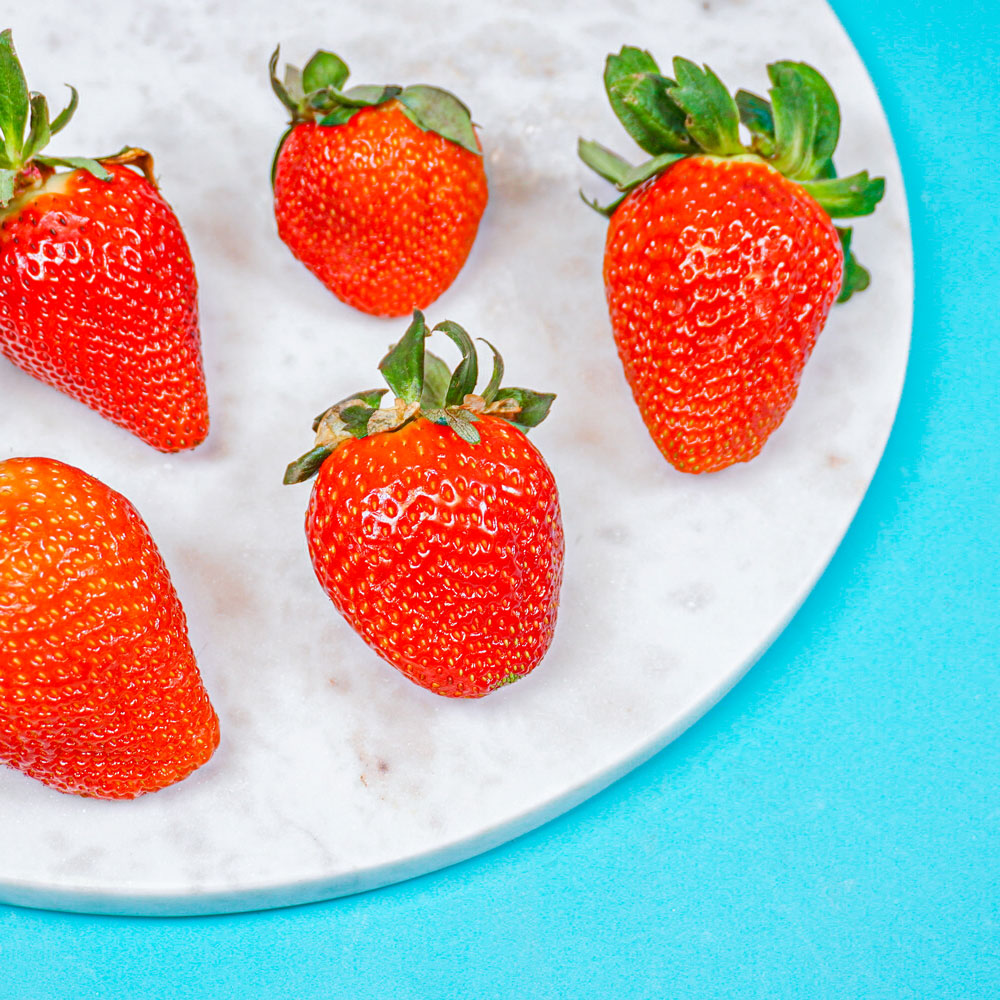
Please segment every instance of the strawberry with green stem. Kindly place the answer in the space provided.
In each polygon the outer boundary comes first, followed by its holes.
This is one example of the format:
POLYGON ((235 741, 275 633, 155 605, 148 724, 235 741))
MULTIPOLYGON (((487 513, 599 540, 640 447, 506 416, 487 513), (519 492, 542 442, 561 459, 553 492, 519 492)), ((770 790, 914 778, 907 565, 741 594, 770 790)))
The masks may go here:
POLYGON ((345 87, 348 66, 335 54, 318 50, 301 71, 288 65, 282 82, 277 78, 277 48, 269 64, 272 89, 291 114, 291 123, 279 141, 272 168, 275 214, 279 236, 298 259, 342 301, 366 313, 399 317, 433 302, 454 282, 471 249, 489 196, 479 141, 467 107, 451 93, 430 85, 345 87))
POLYGON ((0 352, 25 371, 80 401, 165 453, 195 447, 208 433, 208 411, 198 323, 197 284, 190 252, 177 218, 156 187, 151 155, 133 147, 100 159, 52 156, 43 152, 50 138, 68 124, 78 102, 74 88, 68 106, 51 121, 45 97, 29 92, 9 32, 0 32, 0 245, 0 352))
POLYGON ((447 320, 435 326, 459 347, 463 356, 453 372, 423 345, 429 331, 419 310, 405 334, 379 366, 395 398, 391 408, 379 408, 386 388, 358 393, 326 410, 312 425, 317 434, 315 447, 287 468, 286 484, 316 476, 306 519, 307 544, 319 582, 348 622, 378 654, 420 686, 449 697, 480 697, 531 672, 544 655, 554 634, 563 566, 564 542, 557 488, 551 470, 525 433, 546 417, 554 396, 502 385, 504 364, 495 348, 492 376, 480 394, 475 392, 479 369, 474 346, 464 328, 447 320))
POLYGON ((585 163, 618 188, 622 195, 607 207, 592 205, 610 220, 605 246, 604 281, 613 331, 626 376, 646 426, 661 452, 677 469, 694 473, 712 471, 754 458, 792 406, 805 364, 835 300, 844 301, 868 286, 870 277, 851 251, 851 228, 837 228, 831 220, 871 214, 884 192, 884 181, 863 171, 840 179, 832 162, 840 128, 840 108, 826 80, 810 65, 785 61, 769 65, 770 100, 740 90, 734 99, 712 71, 680 58, 674 59, 674 78, 665 77, 649 53, 627 46, 607 60, 604 82, 612 107, 625 128, 651 158, 636 167, 597 142, 580 140, 579 153, 585 163))

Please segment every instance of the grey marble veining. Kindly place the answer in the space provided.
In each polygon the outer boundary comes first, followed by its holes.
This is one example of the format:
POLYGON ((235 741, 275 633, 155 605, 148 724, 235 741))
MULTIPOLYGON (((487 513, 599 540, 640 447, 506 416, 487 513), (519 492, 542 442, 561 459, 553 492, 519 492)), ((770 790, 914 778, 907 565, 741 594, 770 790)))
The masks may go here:
POLYGON ((99 21, 76 2, 50 0, 43 15, 23 6, 9 21, 31 84, 59 107, 63 80, 80 89, 78 117, 51 147, 59 154, 93 154, 136 143, 154 151, 161 187, 185 227, 197 265, 213 433, 197 452, 167 458, 5 363, 0 366, 0 456, 47 455, 77 464, 129 496, 150 523, 189 615, 194 648, 222 722, 223 743, 211 763, 180 785, 128 804, 65 797, 7 768, 0 777, 0 900, 18 903, 120 913, 200 913, 300 902, 369 888, 458 860, 535 826, 603 787, 676 736, 740 677, 804 599, 841 539, 877 466, 898 402, 909 344, 912 268, 903 184, 883 113, 861 63, 830 10, 819 0, 673 0, 653 6, 622 2, 556 3, 503 2, 343 5, 307 0, 274 3, 108 2, 99 21), (459 92, 481 126, 492 197, 476 245, 462 276, 427 316, 454 319, 502 348, 511 381, 559 393, 550 420, 533 433, 560 485, 567 539, 566 575, 557 638, 546 660, 530 677, 479 702, 444 701, 414 686, 374 656, 339 617, 312 577, 301 528, 309 487, 282 487, 282 468, 310 444, 309 421, 323 407, 373 380, 374 365, 406 324, 365 318, 338 303, 277 241, 267 175, 284 114, 267 86, 266 59, 280 40, 284 58, 300 64, 318 47, 334 48, 351 64, 354 82, 433 82, 459 92), (666 65, 676 52, 710 64, 729 85, 766 90, 765 62, 788 57, 812 61, 831 80, 841 100, 844 124, 837 160, 843 173, 865 167, 888 178, 887 198, 874 217, 857 224, 855 248, 874 273, 872 289, 834 312, 809 364, 794 410, 757 461, 706 478, 685 477, 665 465, 639 421, 614 352, 600 283, 604 225, 576 196, 599 185, 575 158, 577 135, 596 138, 637 159, 606 104, 600 80, 605 54, 625 43, 646 46, 666 65))

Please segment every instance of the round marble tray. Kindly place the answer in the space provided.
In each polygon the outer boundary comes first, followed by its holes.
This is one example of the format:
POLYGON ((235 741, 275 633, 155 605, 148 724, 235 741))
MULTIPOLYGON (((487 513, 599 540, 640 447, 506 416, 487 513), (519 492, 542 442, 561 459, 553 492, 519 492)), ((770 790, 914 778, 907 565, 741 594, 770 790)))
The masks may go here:
POLYGON ((0 365, 0 457, 47 454, 81 466, 133 499, 158 540, 190 619, 193 644, 222 724, 223 742, 212 762, 182 784, 130 803, 101 802, 61 795, 5 767, 0 775, 0 901, 84 911, 159 914, 220 912, 296 903, 368 889, 455 862, 541 824, 605 786, 670 741, 728 690, 768 645, 808 593, 840 541, 873 475, 893 420, 905 370, 911 318, 912 268, 903 184, 886 122, 865 70, 830 10, 819 0, 674 0, 647 10, 609 0, 554 5, 542 16, 528 0, 337 5, 301 0, 228 6, 193 2, 108 3, 99 22, 72 0, 50 0, 43 16, 24 6, 9 19, 30 83, 57 105, 64 80, 81 90, 78 118, 52 145, 62 155, 108 152, 130 142, 153 150, 163 191, 185 226, 197 264, 214 432, 194 453, 167 458, 7 364, 0 365), (267 171, 285 118, 267 83, 266 60, 278 41, 299 66, 320 45, 340 52, 354 68, 353 82, 434 82, 462 95, 481 125, 492 198, 472 257, 456 284, 427 314, 432 323, 450 317, 502 348, 511 381, 559 393, 550 420, 533 434, 561 485, 568 552, 558 635, 548 657, 531 677, 478 702, 446 701, 417 688, 375 657, 341 620, 314 580, 301 529, 309 488, 281 486, 283 466, 310 444, 309 420, 326 405, 373 380, 375 364, 406 324, 363 317, 337 302, 277 241, 270 207, 267 171), (600 82, 604 56, 625 42, 709 63, 729 85, 766 90, 766 61, 800 58, 822 68, 841 98, 844 124, 838 164, 887 176, 887 197, 876 215, 857 224, 855 249, 873 271, 872 289, 834 311, 802 381, 799 402, 756 462, 708 477, 674 473, 654 449, 631 401, 610 339, 600 275, 605 223, 578 200, 577 188, 597 185, 575 158, 576 136, 595 137, 637 156, 609 111, 600 82))

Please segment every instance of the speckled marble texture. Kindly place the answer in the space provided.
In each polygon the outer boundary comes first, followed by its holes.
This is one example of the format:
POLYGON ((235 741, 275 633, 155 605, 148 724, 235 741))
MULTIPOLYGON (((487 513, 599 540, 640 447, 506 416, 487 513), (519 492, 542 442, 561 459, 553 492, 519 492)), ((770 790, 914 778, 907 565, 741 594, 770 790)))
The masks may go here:
POLYGON ((32 86, 60 107, 63 81, 74 82, 82 97, 76 120, 51 145, 56 154, 108 153, 128 142, 152 149, 162 188, 185 227, 197 264, 213 432, 204 448, 168 459, 7 364, 0 365, 0 457, 46 454, 81 466, 131 498, 158 540, 190 619, 193 644, 222 723, 223 743, 212 762, 184 783, 129 804, 62 796, 7 768, 0 771, 0 901, 118 913, 206 913, 300 902, 366 889, 448 864, 523 832, 590 795, 663 746, 730 688, 795 611, 832 555, 874 472, 896 410, 908 349, 913 288, 908 226, 900 173, 883 114, 861 63, 829 9, 819 0, 672 0, 654 7, 626 2, 535 3, 384 2, 373 8, 294 0, 284 3, 107 3, 98 23, 82 4, 50 0, 41 13, 24 6, 8 20, 32 86), (352 82, 433 82, 460 93, 481 125, 492 198, 468 266, 427 318, 452 318, 502 348, 511 381, 559 393, 551 418, 534 433, 560 484, 567 540, 566 576, 558 635, 549 656, 531 677, 478 702, 444 701, 416 687, 375 657, 339 617, 314 580, 301 529, 309 487, 282 487, 282 468, 310 444, 310 417, 346 393, 372 382, 374 365, 406 324, 363 317, 338 303, 278 242, 270 207, 267 170, 285 118, 267 83, 266 61, 279 40, 286 58, 300 65, 319 46, 336 49, 353 68, 352 82), (600 279, 604 223, 577 199, 578 187, 598 188, 574 155, 577 135, 598 138, 635 158, 607 105, 600 82, 604 56, 626 42, 647 47, 666 65, 676 52, 710 64, 729 85, 764 91, 766 61, 797 57, 819 66, 837 90, 845 116, 838 165, 886 175, 889 192, 877 215, 856 225, 855 249, 873 271, 872 289, 834 312, 807 369, 796 407, 755 463, 698 479, 675 473, 659 456, 638 418, 613 350, 600 279))

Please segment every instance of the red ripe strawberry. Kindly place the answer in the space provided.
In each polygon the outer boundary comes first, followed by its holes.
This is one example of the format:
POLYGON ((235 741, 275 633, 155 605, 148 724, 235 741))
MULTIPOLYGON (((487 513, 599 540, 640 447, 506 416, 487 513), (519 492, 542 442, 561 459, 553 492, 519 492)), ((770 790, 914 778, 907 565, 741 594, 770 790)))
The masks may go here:
POLYGON ((202 683, 188 638, 184 612, 147 526, 127 499, 80 470, 46 458, 15 458, 0 462, 0 536, 4 541, 0 562, 0 760, 61 791, 102 798, 131 798, 181 780, 210 759, 219 741, 218 721, 202 683))
POLYGON ((504 364, 494 349, 494 372, 482 395, 473 394, 478 374, 475 348, 463 328, 447 321, 438 325, 462 350, 462 360, 452 375, 442 361, 423 349, 427 329, 418 311, 406 334, 379 366, 397 399, 392 410, 376 409, 386 389, 363 392, 330 408, 315 421, 316 447, 288 468, 285 482, 299 482, 318 472, 306 520, 308 547, 318 579, 344 617, 375 651, 416 683, 447 697, 480 697, 527 674, 539 663, 553 639, 563 567, 564 543, 557 489, 552 473, 523 432, 545 418, 554 396, 500 386, 504 364))
POLYGON ((156 187, 150 155, 134 148, 99 161, 38 155, 50 136, 65 126, 76 106, 75 90, 68 108, 50 124, 44 97, 29 94, 7 30, 0 35, 0 123, 5 140, 0 159, 0 351, 21 368, 84 403, 161 451, 172 452, 197 446, 208 433, 207 398, 200 351, 196 281, 190 252, 176 217, 156 187), (58 166, 71 167, 70 172, 55 173, 58 166))
POLYGON ((771 102, 741 90, 734 100, 712 72, 679 58, 674 61, 675 80, 662 76, 650 54, 628 47, 608 59, 604 80, 612 106, 629 133, 653 158, 636 168, 597 143, 580 141, 582 159, 625 194, 602 212, 610 217, 604 260, 604 279, 612 326, 625 373, 648 430, 665 457, 679 470, 694 473, 713 471, 754 458, 791 408, 804 367, 833 302, 868 287, 868 274, 849 253, 851 230, 837 230, 830 218, 869 214, 883 195, 884 182, 862 173, 838 180, 831 160, 839 133, 839 107, 827 83, 814 69, 801 63, 781 62, 770 65, 771 102), (740 136, 741 121, 752 139, 748 147, 740 136))
POLYGON ((301 71, 287 66, 283 85, 276 77, 277 49, 270 62, 272 86, 293 117, 279 144, 273 168, 274 204, 279 236, 291 250, 340 300, 368 314, 399 317, 433 302, 453 283, 470 251, 489 196, 479 143, 467 108, 450 93, 430 86, 386 87, 358 86, 343 92, 349 68, 330 52, 318 51, 301 71))

